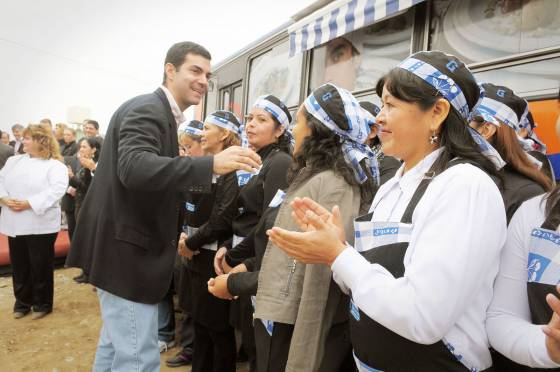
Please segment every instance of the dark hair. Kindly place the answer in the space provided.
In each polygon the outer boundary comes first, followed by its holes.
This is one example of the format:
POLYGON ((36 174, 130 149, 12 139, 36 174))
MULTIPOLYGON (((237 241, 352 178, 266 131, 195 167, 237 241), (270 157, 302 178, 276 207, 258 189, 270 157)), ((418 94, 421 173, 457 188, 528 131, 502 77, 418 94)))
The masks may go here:
POLYGON ((90 119, 86 119, 85 121, 84 119, 84 124, 91 124, 97 129, 95 130, 99 130, 99 123, 95 120, 90 119))
MULTIPOLYGON (((370 113, 375 117, 379 114, 380 110, 380 108, 375 104, 371 102, 367 101, 360 101, 359 103, 362 108, 370 113)), ((373 148, 381 144, 379 137, 378 135, 368 142, 370 141, 369 146, 373 148)), ((370 129, 372 125, 370 125, 370 129)))
MULTIPOLYGON (((438 136, 440 145, 443 150, 434 164, 434 170, 436 174, 443 172, 451 160, 457 157, 476 163, 483 170, 492 177, 501 181, 502 178, 491 161, 481 153, 479 148, 469 132, 469 127, 464 118, 451 106, 449 114, 442 124, 440 132, 438 136)), ((377 81, 376 92, 381 98, 384 86, 395 98, 406 102, 418 104, 421 110, 427 110, 435 104, 437 100, 443 97, 436 89, 409 71, 399 68, 394 68, 389 73, 377 81)), ((472 108, 476 103, 479 97, 479 90, 475 80, 471 75, 472 80, 461 86, 469 107, 472 108)))
MULTIPOLYGON (((275 144, 280 150, 285 152, 291 155, 293 151, 290 135, 287 133, 288 129, 285 129, 281 136, 279 136, 277 141, 275 144)), ((275 127, 275 129, 279 128, 281 125, 280 123, 274 116, 267 112, 267 113, 272 119, 274 123, 275 127)))
MULTIPOLYGON (((533 165, 527 156, 527 154, 521 146, 514 130, 506 124, 500 121, 500 125, 497 129, 496 132, 491 141, 493 146, 498 152, 504 161, 518 173, 527 177, 542 186, 546 191, 550 191, 552 188, 552 184, 551 179, 533 165)), ((474 121, 478 127, 483 124, 478 117, 474 121)))
MULTIPOLYGON (((203 57, 211 61, 211 56, 208 50, 202 46, 196 43, 187 41, 177 43, 171 46, 166 55, 164 65, 170 63, 174 65, 176 70, 179 70, 180 66, 184 63, 186 58, 188 54, 198 55, 203 57)), ((166 82, 166 74, 164 69, 163 84, 167 83, 166 82)))
POLYGON ((356 179, 352 167, 346 163, 342 149, 340 138, 332 131, 310 114, 303 108, 307 122, 307 126, 311 129, 311 134, 304 139, 299 150, 295 155, 287 177, 290 189, 298 187, 315 175, 326 170, 333 170, 335 174, 341 176, 349 185, 359 187, 360 191, 360 213, 365 212, 371 203, 377 189, 368 168, 361 165, 368 176, 367 181, 360 185, 356 179))
POLYGON ((95 153, 93 155, 93 161, 97 162, 99 159, 100 154, 102 145, 100 141, 97 138, 93 137, 84 137, 79 140, 78 145, 79 147, 82 141, 86 141, 88 144, 92 149, 96 149, 95 153))
POLYGON ((20 124, 15 124, 11 127, 12 131, 17 130, 22 131, 24 128, 24 126, 20 124))

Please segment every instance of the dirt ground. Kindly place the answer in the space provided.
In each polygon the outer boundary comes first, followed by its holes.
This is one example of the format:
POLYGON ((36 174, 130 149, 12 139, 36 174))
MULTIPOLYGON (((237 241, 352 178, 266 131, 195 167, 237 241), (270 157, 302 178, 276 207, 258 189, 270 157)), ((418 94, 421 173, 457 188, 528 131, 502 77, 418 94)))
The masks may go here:
MULTIPOLYGON (((0 278, 0 372, 31 371, 63 372, 70 371, 91 371, 101 322, 97 297, 91 285, 77 284, 71 279, 80 273, 78 269, 57 269, 55 273, 54 308, 53 313, 40 320, 32 320, 30 315, 18 320, 12 318, 13 296, 11 276, 0 278)), ((190 367, 171 368, 165 367, 165 360, 179 352, 178 347, 161 354, 161 371, 191 371, 190 367)), ((238 365, 238 372, 245 372, 249 370, 246 365, 238 365)))

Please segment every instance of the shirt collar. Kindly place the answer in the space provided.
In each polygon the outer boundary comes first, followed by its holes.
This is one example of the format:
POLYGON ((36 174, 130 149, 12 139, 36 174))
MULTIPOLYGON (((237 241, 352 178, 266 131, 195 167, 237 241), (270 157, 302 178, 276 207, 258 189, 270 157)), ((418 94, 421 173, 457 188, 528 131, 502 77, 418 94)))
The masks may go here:
POLYGON ((185 121, 186 120, 183 113, 179 107, 170 91, 163 85, 160 86, 167 98, 171 108, 172 113, 175 119, 177 125, 179 125, 185 121))
POLYGON ((395 182, 398 183, 403 193, 407 194, 415 191, 421 181, 439 156, 443 149, 439 148, 429 154, 411 169, 403 174, 404 170, 405 164, 401 165, 401 166, 395 175, 395 182))

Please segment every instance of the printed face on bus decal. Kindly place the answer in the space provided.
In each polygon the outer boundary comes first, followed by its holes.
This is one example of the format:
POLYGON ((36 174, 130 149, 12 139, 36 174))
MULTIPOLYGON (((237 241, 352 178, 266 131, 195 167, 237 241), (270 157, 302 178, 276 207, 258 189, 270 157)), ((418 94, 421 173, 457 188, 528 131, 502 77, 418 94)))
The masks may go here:
POLYGON ((245 130, 249 144, 257 151, 270 144, 277 142, 279 137, 283 134, 284 128, 277 124, 270 113, 260 108, 252 108, 246 119, 245 130))
POLYGON ((354 90, 357 77, 357 71, 361 62, 359 52, 349 40, 343 37, 339 37, 330 41, 326 47, 325 67, 324 78, 324 83, 332 83, 347 90, 352 91, 354 90))

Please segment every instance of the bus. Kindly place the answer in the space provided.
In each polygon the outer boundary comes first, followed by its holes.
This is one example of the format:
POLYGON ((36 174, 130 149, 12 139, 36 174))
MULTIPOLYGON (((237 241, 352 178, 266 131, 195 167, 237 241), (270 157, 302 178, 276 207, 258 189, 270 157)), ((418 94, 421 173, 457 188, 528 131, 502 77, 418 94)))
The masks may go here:
POLYGON ((194 114, 200 119, 214 110, 223 109, 233 112, 242 119, 258 96, 265 94, 274 94, 284 101, 293 113, 313 89, 326 82, 331 82, 349 90, 360 100, 367 100, 380 104, 374 88, 378 79, 411 53, 422 50, 440 50, 457 56, 465 62, 479 81, 508 86, 520 96, 528 100, 536 125, 535 133, 544 143, 556 177, 560 179, 560 96, 560 0, 341 0, 329 1, 321 0, 313 3, 293 16, 289 22, 259 39, 213 67, 214 72, 209 90, 194 114))

